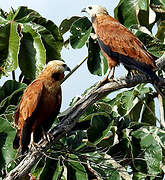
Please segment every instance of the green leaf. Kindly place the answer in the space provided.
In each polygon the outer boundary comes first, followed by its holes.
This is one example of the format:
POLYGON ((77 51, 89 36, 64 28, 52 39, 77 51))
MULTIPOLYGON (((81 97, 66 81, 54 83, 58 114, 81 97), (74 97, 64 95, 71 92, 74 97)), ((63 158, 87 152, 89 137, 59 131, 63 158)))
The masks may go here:
POLYGON ((0 125, 1 123, 0 130, 0 140, 1 138, 0 145, 0 157, 1 161, 0 165, 0 169, 5 168, 5 164, 6 165, 12 160, 13 160, 16 154, 16 152, 13 148, 13 141, 16 133, 15 130, 7 120, 0 117, 0 125))
POLYGON ((142 83, 144 84, 141 84, 137 86, 136 86, 135 90, 137 91, 138 95, 140 95, 140 96, 145 94, 152 93, 153 92, 152 88, 144 86, 147 84, 142 83))
POLYGON ((165 45, 158 39, 152 36, 152 34, 144 27, 136 25, 132 25, 130 28, 133 33, 141 40, 146 47, 149 52, 154 55, 158 57, 159 57, 164 53, 165 49, 165 45))
POLYGON ((151 0, 151 6, 154 11, 160 13, 164 16, 165 10, 165 1, 163 0, 151 0))
POLYGON ((46 61, 46 54, 44 46, 42 42, 41 35, 37 32, 36 27, 35 25, 29 24, 24 24, 22 28, 22 31, 23 37, 21 40, 21 46, 19 56, 19 64, 23 74, 26 78, 32 80, 36 78, 40 73, 43 69, 46 61))
POLYGON ((149 52, 158 57, 161 57, 165 51, 165 44, 163 44, 157 41, 156 43, 154 40, 150 43, 150 46, 148 47, 147 48, 149 52))
POLYGON ((120 1, 117 7, 115 8, 114 13, 115 18, 121 23, 127 27, 131 26, 133 24, 138 24, 137 15, 136 17, 136 12, 138 9, 138 5, 137 0, 120 0, 120 1))
POLYGON ((91 152, 93 153, 89 153, 90 159, 89 163, 90 167, 95 174, 96 174, 101 178, 99 179, 115 180, 119 180, 121 179, 119 174, 120 170, 119 168, 119 173, 117 168, 113 167, 112 162, 115 162, 111 160, 111 157, 106 154, 102 153, 102 155, 100 152, 100 154, 96 152, 91 152))
POLYGON ((87 174, 85 169, 83 165, 81 163, 79 159, 76 155, 72 154, 71 153, 68 160, 71 167, 72 167, 74 176, 72 178, 75 176, 75 179, 80 180, 87 180, 88 178, 87 179, 87 174))
POLYGON ((68 30, 69 32, 69 30, 73 23, 74 22, 82 17, 76 16, 72 16, 72 17, 68 19, 64 19, 61 23, 59 27, 59 30, 62 35, 66 33, 68 30))
POLYGON ((114 11, 115 17, 116 19, 128 28, 129 27, 134 24, 139 24, 142 26, 144 26, 151 31, 152 27, 153 27, 156 16, 155 12, 149 7, 149 1, 147 0, 120 0, 120 1, 118 5, 115 9, 114 11))
POLYGON ((92 119, 92 117, 99 115, 107 117, 109 117, 109 115, 112 111, 112 107, 113 106, 109 105, 109 99, 106 103, 106 99, 105 98, 103 99, 98 101, 94 104, 90 106, 80 118, 78 122, 81 122, 86 121, 92 119))
POLYGON ((139 0, 138 3, 138 5, 139 9, 147 11, 148 7, 148 2, 145 0, 139 0))
POLYGON ((142 119, 141 121, 145 123, 149 123, 147 124, 151 125, 155 126, 156 124, 156 119, 157 121, 155 114, 155 105, 154 98, 150 95, 148 95, 150 94, 146 95, 144 107, 142 115, 142 119))
POLYGON ((165 20, 163 21, 161 21, 158 26, 158 30, 156 34, 156 37, 163 43, 165 43, 165 20))
POLYGON ((10 11, 9 14, 13 14, 12 15, 12 16, 10 15, 10 17, 8 17, 8 20, 12 20, 16 21, 20 23, 26 23, 32 21, 37 17, 40 17, 40 14, 33 10, 29 9, 28 8, 24 6, 19 6, 17 10, 15 10, 14 14, 12 9, 11 13, 10 11))
POLYGON ((134 173, 133 174, 133 180, 140 180, 145 179, 147 175, 140 172, 136 172, 134 173))
POLYGON ((33 166, 33 168, 31 170, 32 175, 35 176, 37 177, 35 178, 40 178, 41 175, 44 170, 44 169, 46 165, 46 160, 44 159, 45 160, 41 159, 33 166))
POLYGON ((106 59, 103 55, 100 50, 100 48, 97 41, 95 41, 91 38, 89 38, 88 51, 88 59, 87 63, 89 71, 93 74, 96 75, 103 76, 106 72, 108 68, 107 60, 106 59))
POLYGON ((13 80, 9 80, 4 83, 4 84, 0 89, 0 114, 3 114, 7 108, 9 106, 13 105, 17 105, 21 96, 22 96, 23 92, 26 87, 26 85, 22 83, 17 82, 13 80))
POLYGON ((86 138, 86 133, 83 131, 78 131, 77 129, 76 133, 74 133, 67 138, 67 145, 71 151, 73 149, 77 151, 78 150, 85 146, 87 144, 83 142, 83 138, 87 139, 86 138))
POLYGON ((53 176, 52 180, 56 180, 60 178, 62 173, 64 169, 64 168, 61 164, 60 159, 57 163, 57 166, 53 176))
POLYGON ((105 115, 98 115, 94 116, 94 114, 91 121, 91 126, 87 131, 88 140, 94 145, 96 145, 102 141, 110 132, 111 126, 112 128, 112 123, 110 123, 110 117, 107 113, 106 117, 105 115))
POLYGON ((89 37, 92 30, 91 22, 89 21, 87 17, 83 17, 75 21, 72 25, 70 29, 70 31, 72 35, 70 37, 70 43, 72 47, 72 48, 76 49, 77 48, 82 48, 85 44, 89 37))
POLYGON ((0 51, 1 55, 0 60, 0 77, 4 72, 5 74, 12 71, 16 69, 18 65, 18 56, 20 43, 20 39, 18 33, 17 34, 18 23, 14 22, 15 21, 10 21, 10 22, 4 25, 0 25, 0 51))
POLYGON ((137 123, 140 117, 143 104, 143 102, 142 101, 138 101, 137 99, 137 102, 129 113, 128 116, 131 121, 136 121, 137 123))
POLYGON ((137 25, 131 25, 129 29, 135 34, 138 38, 139 39, 142 41, 145 46, 149 45, 150 43, 154 38, 151 33, 145 26, 141 26, 136 24, 137 25))
POLYGON ((152 175, 156 175, 160 173, 161 172, 162 156, 162 149, 159 143, 157 136, 158 129, 154 127, 144 127, 132 132, 132 134, 135 138, 140 139, 140 145, 144 153, 144 157, 147 164, 148 174, 152 175))
POLYGON ((144 97, 144 94, 146 94, 153 91, 152 90, 152 89, 148 87, 145 87, 144 84, 140 84, 142 85, 138 85, 136 88, 129 90, 128 90, 118 94, 115 98, 110 101, 109 103, 112 107, 116 107, 115 110, 115 112, 119 115, 129 117, 131 120, 136 121, 138 120, 138 116, 139 118, 141 113, 140 107, 142 106, 141 98, 143 101, 144 97), (134 117, 135 117, 135 119, 131 119, 134 117))
POLYGON ((0 8, 0 16, 5 19, 6 19, 7 15, 7 13, 0 8))
POLYGON ((59 32, 59 30, 58 28, 53 22, 42 17, 39 17, 32 21, 35 23, 40 26, 37 29, 38 33, 41 35, 43 44, 44 44, 46 51, 46 58, 47 62, 51 60, 57 59, 60 60, 61 58, 61 52, 63 45, 63 40, 62 36, 59 32))
POLYGON ((0 15, 0 25, 4 25, 8 24, 8 21, 4 18, 6 17, 1 17, 0 15))
POLYGON ((10 65, 9 70, 11 71, 16 69, 17 68, 18 56, 19 49, 20 43, 20 39, 18 33, 17 34, 18 23, 16 23, 13 21, 11 21, 10 26, 9 44, 8 51, 7 63, 9 67, 9 63, 10 65))

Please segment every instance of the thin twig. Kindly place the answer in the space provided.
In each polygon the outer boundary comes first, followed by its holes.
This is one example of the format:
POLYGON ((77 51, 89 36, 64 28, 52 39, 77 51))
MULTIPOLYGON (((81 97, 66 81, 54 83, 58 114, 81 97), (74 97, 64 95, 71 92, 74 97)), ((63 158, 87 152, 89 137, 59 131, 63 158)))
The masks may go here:
POLYGON ((88 56, 84 58, 78 65, 73 68, 71 72, 67 74, 61 83, 61 84, 73 74, 83 63, 87 60, 88 56))
POLYGON ((165 129, 165 121, 164 114, 165 116, 164 112, 163 99, 163 98, 159 93, 158 95, 158 101, 159 105, 160 117, 160 122, 161 126, 165 129))

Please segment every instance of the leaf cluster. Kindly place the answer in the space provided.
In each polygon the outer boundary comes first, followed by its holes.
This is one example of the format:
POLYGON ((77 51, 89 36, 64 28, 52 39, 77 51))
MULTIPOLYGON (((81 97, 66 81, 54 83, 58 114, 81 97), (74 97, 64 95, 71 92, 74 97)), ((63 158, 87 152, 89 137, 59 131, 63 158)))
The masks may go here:
MULTIPOLYGON (((97 179, 133 179, 137 180, 144 179, 162 179, 164 175, 165 132, 158 115, 157 93, 150 87, 142 84, 132 89, 117 92, 103 98, 91 105, 79 119, 73 130, 53 145, 38 163, 31 170, 32 175, 40 179, 97 179)), ((107 61, 100 51, 99 45, 92 35, 93 31, 90 20, 86 17, 82 17, 74 16, 68 19, 64 19, 58 27, 51 21, 44 18, 37 12, 26 7, 20 7, 16 10, 11 10, 8 14, 0 9, 0 76, 14 71, 19 67, 21 71, 20 82, 23 76, 25 82, 33 81, 43 68, 46 62, 56 59, 61 59, 61 51, 63 46, 68 48, 70 46, 76 50, 85 46, 88 48, 88 58, 87 65, 89 70, 92 74, 101 76, 105 74, 107 69, 107 61)), ((163 0, 121 0, 115 10, 115 18, 128 28, 144 43, 148 50, 159 58, 165 52, 165 4, 163 0), (157 32, 153 35, 153 29, 157 25, 157 32)), ((0 169, 1 171, 0 176, 3 176, 4 171, 9 172, 18 164, 13 160, 16 154, 12 147, 12 142, 15 134, 13 114, 27 84, 8 79, 0 89, 0 169)), ((75 97, 70 104, 68 111, 80 99, 75 97)), ((56 119, 53 126, 56 126, 59 120, 66 112, 59 114, 59 119, 56 119)), ((88 88, 81 96, 85 96, 92 88, 88 88)), ((160 71, 158 75, 162 75, 164 71, 160 71)), ((162 102, 164 113, 164 99, 162 102)), ((160 118, 165 118, 164 115, 160 118)))

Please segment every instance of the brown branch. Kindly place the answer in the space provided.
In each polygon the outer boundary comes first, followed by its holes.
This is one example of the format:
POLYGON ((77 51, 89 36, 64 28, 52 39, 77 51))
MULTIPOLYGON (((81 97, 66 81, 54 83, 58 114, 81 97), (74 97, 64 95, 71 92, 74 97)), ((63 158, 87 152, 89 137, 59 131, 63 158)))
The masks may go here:
MULTIPOLYGON (((100 86, 96 85, 88 94, 84 95, 81 99, 77 101, 74 105, 61 119, 60 123, 49 132, 53 135, 52 136, 49 142, 44 142, 44 140, 41 140, 39 144, 41 147, 40 151, 38 151, 33 148, 26 156, 13 170, 8 173, 5 179, 6 180, 13 180, 21 178, 25 175, 28 174, 32 167, 38 162, 41 157, 42 159, 43 153, 41 152, 45 152, 51 147, 52 143, 57 141, 63 137, 72 130, 73 127, 75 127, 77 121, 80 117, 86 110, 88 107, 104 96, 111 92, 124 88, 130 88, 135 86, 140 83, 144 83, 151 82, 143 75, 139 75, 137 76, 136 76, 132 79, 125 78, 121 78, 117 79, 112 82, 108 82, 100 86)), ((165 84, 165 80, 161 78, 162 84, 165 84)))
POLYGON ((157 67, 160 69, 164 66, 165 66, 165 52, 156 62, 157 67))

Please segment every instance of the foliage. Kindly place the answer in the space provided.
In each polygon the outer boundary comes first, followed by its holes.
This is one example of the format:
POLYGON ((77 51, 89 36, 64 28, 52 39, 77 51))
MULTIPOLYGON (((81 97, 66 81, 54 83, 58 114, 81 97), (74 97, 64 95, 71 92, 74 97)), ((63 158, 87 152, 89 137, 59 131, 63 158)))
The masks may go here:
POLYGON ((12 10, 8 13, 6 13, 1 10, 0 19, 0 34, 1 40, 0 51, 2 55, 0 61, 0 76, 7 73, 15 70, 18 66, 18 62, 23 75, 28 79, 31 80, 35 79, 37 75, 41 72, 45 64, 46 60, 49 61, 55 59, 62 59, 60 54, 63 44, 63 39, 58 30, 58 27, 51 21, 44 18, 37 12, 26 7, 20 7, 16 10, 12 10))
MULTIPOLYGON (((72 131, 52 146, 46 155, 32 168, 31 173, 39 179, 73 179, 107 179, 112 180, 117 179, 163 179, 164 174, 165 130, 161 127, 157 113, 156 103, 157 95, 151 87, 141 84, 134 88, 118 93, 111 98, 108 96, 103 98, 91 105, 81 117, 72 131)), ((69 43, 73 49, 82 48, 85 44, 88 49, 88 60, 87 64, 90 72, 95 75, 102 75, 106 73, 107 65, 105 58, 101 53, 97 41, 90 37, 92 30, 91 23, 87 17, 82 17, 74 16, 69 19, 64 19, 59 27, 58 27, 51 21, 44 18, 37 12, 26 7, 20 7, 16 10, 11 10, 8 14, 1 9, 0 14, 0 50, 1 54, 0 63, 0 76, 16 70, 19 66, 21 70, 21 76, 31 81, 36 77, 43 68, 46 62, 55 59, 61 59, 61 51, 62 47, 69 43), (63 34, 66 38, 63 43, 63 34)), ((115 10, 115 18, 132 31, 145 45, 150 52, 159 57, 165 52, 165 36, 164 32, 165 26, 165 4, 163 0, 121 0, 115 10), (152 33, 153 27, 159 25, 155 37, 152 33)), ((12 147, 12 143, 15 133, 13 119, 13 114, 26 86, 25 84, 8 79, 0 89, 0 160, 1 158, 0 169, 3 173, 4 168, 8 172, 16 166, 16 162, 12 161, 16 153, 12 147)), ((74 97, 70 107, 78 100, 74 97)), ((89 92, 90 88, 82 94, 82 96, 89 92)), ((55 125, 59 122, 55 121, 55 125)))

